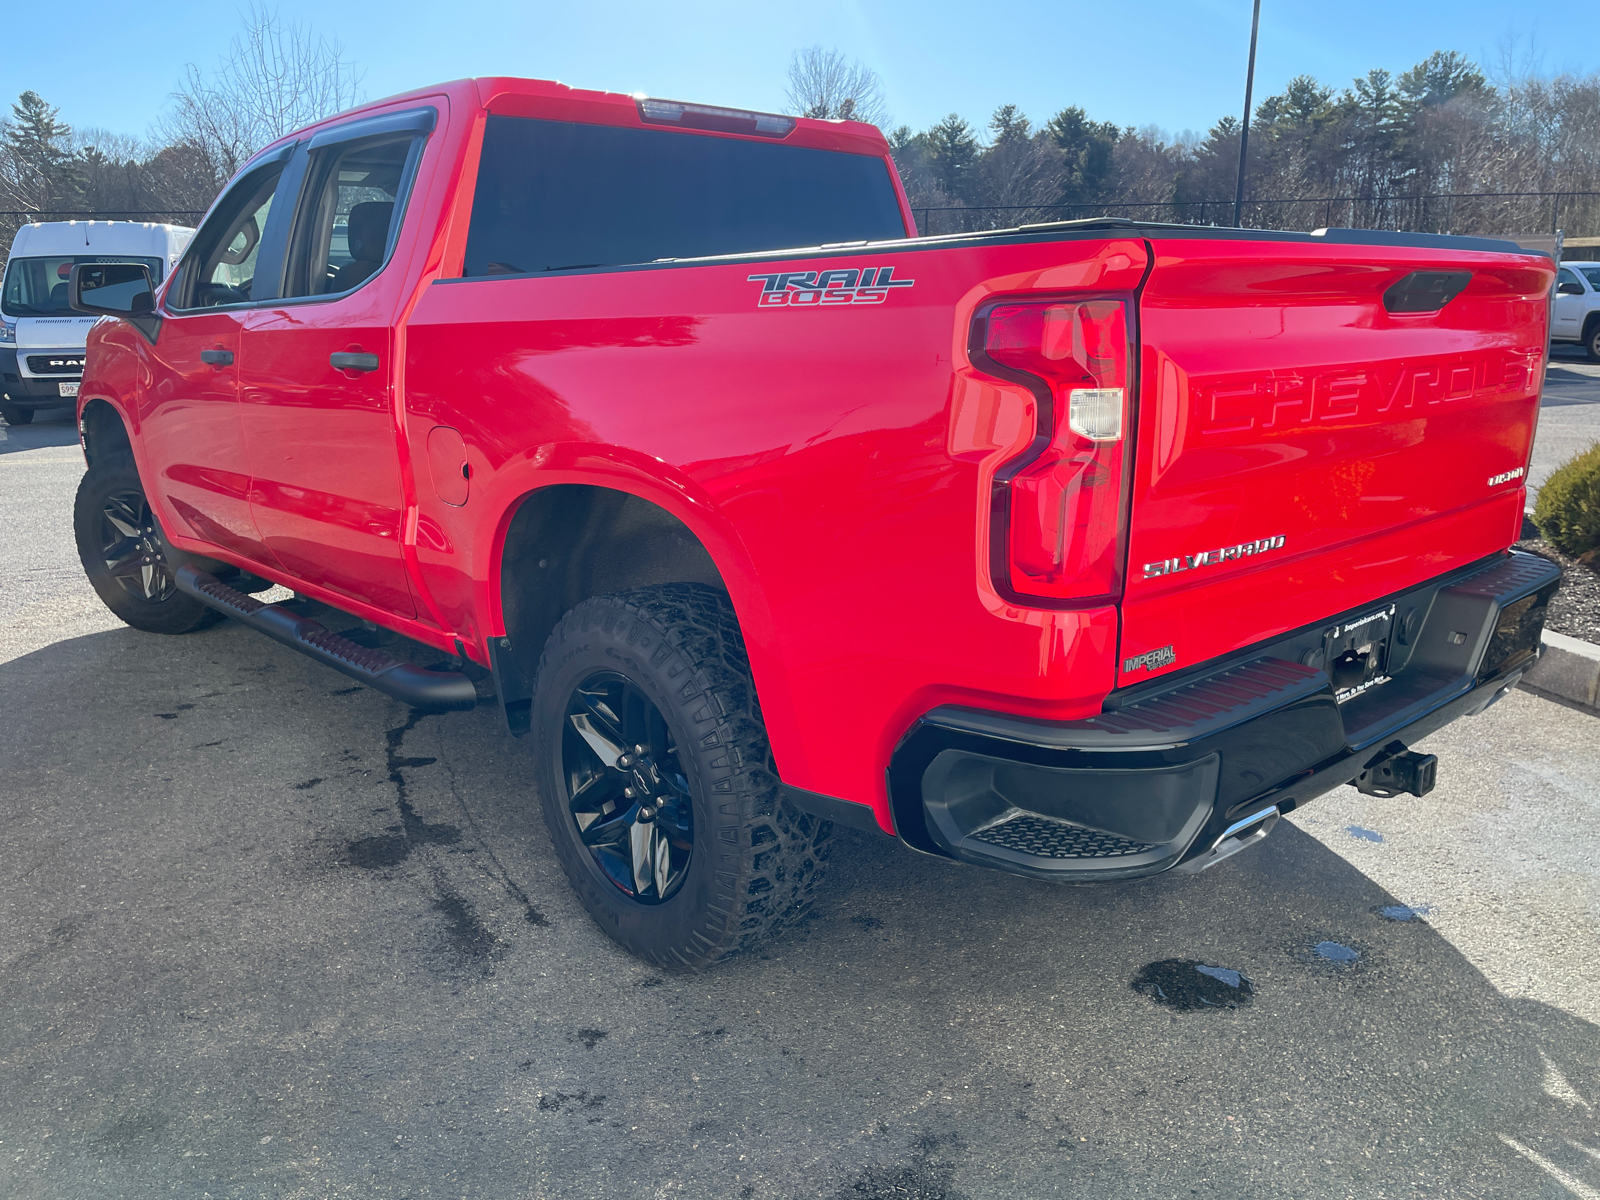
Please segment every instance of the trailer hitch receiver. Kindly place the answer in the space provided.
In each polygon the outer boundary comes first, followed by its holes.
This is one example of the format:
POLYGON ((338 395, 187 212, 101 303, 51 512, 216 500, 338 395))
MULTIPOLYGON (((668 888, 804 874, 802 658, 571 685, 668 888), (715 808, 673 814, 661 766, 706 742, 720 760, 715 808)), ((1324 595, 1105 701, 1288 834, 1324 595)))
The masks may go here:
POLYGON ((1363 794, 1386 798, 1406 794, 1423 797, 1433 789, 1436 781, 1437 756, 1401 749, 1377 759, 1354 781, 1356 788, 1363 794))

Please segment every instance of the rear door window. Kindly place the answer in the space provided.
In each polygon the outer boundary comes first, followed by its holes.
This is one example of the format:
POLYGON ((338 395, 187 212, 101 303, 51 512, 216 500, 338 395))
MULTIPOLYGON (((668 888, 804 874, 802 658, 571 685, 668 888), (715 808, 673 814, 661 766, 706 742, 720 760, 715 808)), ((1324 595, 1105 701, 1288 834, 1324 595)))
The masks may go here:
POLYGON ((886 162, 879 157, 685 133, 490 115, 486 128, 469 232, 464 275, 477 276, 547 272, 820 245, 825 243, 903 238, 907 232, 886 162))
POLYGON ((422 143, 419 137, 410 134, 339 143, 313 151, 303 209, 290 254, 284 297, 308 297, 339 294, 360 287, 386 263, 401 214, 414 151, 422 143))

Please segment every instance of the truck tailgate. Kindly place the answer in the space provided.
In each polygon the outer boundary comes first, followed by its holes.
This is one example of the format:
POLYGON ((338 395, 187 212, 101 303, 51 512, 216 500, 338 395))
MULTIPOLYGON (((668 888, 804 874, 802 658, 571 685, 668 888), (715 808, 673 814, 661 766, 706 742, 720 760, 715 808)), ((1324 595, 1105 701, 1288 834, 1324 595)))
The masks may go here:
POLYGON ((1153 265, 1139 300, 1140 386, 1119 671, 1120 686, 1184 668, 1359 606, 1505 548, 1518 534, 1545 359, 1552 264, 1547 257, 1450 249, 1225 239, 1155 239, 1153 265), (1459 286, 1442 307, 1427 307, 1459 286))

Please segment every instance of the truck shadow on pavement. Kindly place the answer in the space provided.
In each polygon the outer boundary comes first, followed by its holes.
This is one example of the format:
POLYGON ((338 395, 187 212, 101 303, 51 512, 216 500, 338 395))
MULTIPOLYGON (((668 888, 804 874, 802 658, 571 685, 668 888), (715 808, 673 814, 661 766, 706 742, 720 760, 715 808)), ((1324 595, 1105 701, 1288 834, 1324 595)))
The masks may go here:
POLYGON ((40 411, 32 424, 14 427, 0 420, 0 455, 45 447, 65 446, 77 449, 79 444, 75 413, 69 409, 40 411))
POLYGON ((502 736, 492 703, 467 714, 423 718, 248 632, 227 625, 175 640, 121 630, 64 641, 0 666, 7 731, 0 764, 0 1192, 9 1195, 419 1195, 438 1188, 484 1197, 669 1195, 783 1197, 1567 1195, 1600 1185, 1600 1029, 1555 1007, 1505 996, 1425 922, 1385 916, 1400 903, 1319 842, 1284 822, 1262 846, 1203 876, 1102 887, 1058 887, 919 858, 888 840, 841 832, 817 909, 794 933, 701 976, 667 976, 621 953, 577 906, 550 848, 531 787, 527 747, 502 736), (1172 1006, 1149 983, 1198 966, 1212 1005, 1172 1006))

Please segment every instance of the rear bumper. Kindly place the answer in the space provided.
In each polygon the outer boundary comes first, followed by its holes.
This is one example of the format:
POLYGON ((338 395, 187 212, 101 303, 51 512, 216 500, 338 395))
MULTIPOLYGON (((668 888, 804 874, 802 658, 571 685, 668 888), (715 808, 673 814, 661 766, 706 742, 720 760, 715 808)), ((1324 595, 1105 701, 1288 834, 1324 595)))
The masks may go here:
POLYGON ((1538 655, 1546 605, 1562 578, 1559 568, 1536 555, 1503 554, 1237 655, 1112 696, 1101 716, 1073 722, 1047 722, 978 710, 943 706, 924 715, 896 748, 888 776, 896 830, 907 844, 926 852, 1028 876, 1078 882, 1145 877, 1176 867, 1204 865, 1269 828, 1276 816, 1353 779, 1377 762, 1462 716, 1481 711, 1517 682, 1538 655), (1326 627, 1392 603, 1397 614, 1387 682, 1340 703, 1318 658, 1326 627))

